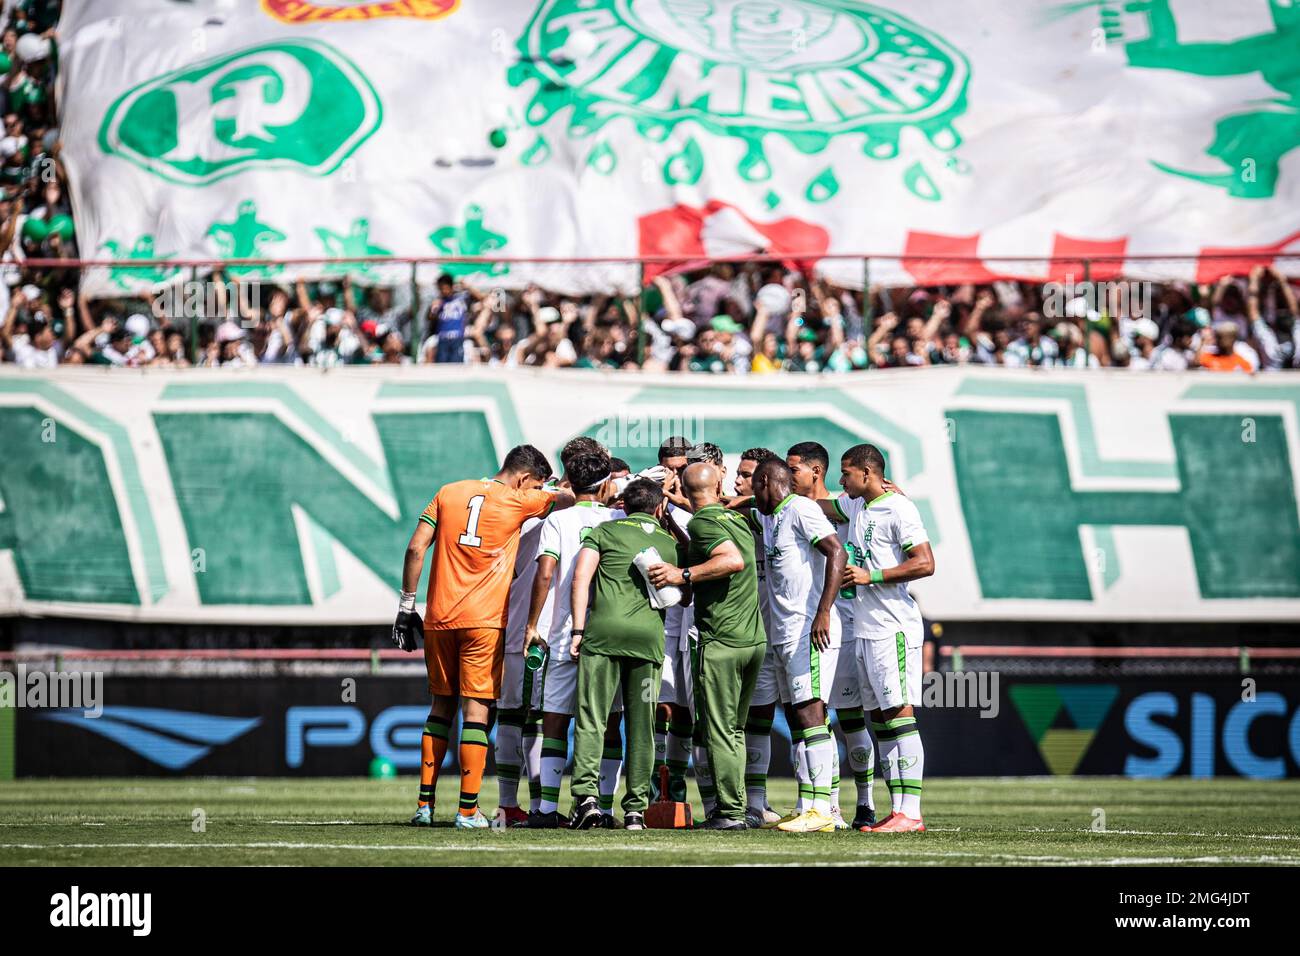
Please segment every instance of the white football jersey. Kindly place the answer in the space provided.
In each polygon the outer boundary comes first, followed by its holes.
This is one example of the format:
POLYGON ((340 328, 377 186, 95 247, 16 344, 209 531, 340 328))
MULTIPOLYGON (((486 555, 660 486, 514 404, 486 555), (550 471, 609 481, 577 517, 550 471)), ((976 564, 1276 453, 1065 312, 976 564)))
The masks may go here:
MULTIPOLYGON (((765 515, 753 508, 752 517, 762 532, 765 580, 770 607, 769 614, 771 625, 769 640, 773 645, 794 643, 809 635, 820 602, 825 573, 825 556, 814 547, 818 541, 835 534, 835 529, 816 502, 792 493, 779 504, 772 515, 765 515)), ((840 645, 839 615, 831 610, 831 648, 840 645)))
POLYGON ((771 610, 771 604, 766 582, 766 562, 763 539, 761 531, 758 527, 753 527, 754 546, 760 613, 765 632, 770 641, 772 635, 771 610))
MULTIPOLYGON (((893 568, 904 562, 910 549, 929 540, 915 504, 902 495, 888 492, 869 502, 842 494, 835 504, 849 526, 849 541, 865 555, 866 570, 893 568)), ((907 582, 857 586, 853 613, 855 636, 876 639, 893 639, 900 630, 909 635, 920 633, 922 626, 920 611, 909 592, 907 582)))
MULTIPOLYGON (((685 632, 693 621, 693 608, 683 608, 680 603, 666 609, 664 619, 666 641, 672 642, 679 647, 685 640, 685 632), (684 625, 684 614, 688 619, 684 625)), ((670 518, 686 534, 688 525, 694 513, 669 503, 668 511, 670 518)), ((672 563, 676 561, 676 555, 661 555, 665 561, 672 563)))
POLYGON ((596 502, 580 501, 572 507, 549 514, 543 523, 537 556, 549 555, 557 561, 548 602, 551 606, 550 631, 541 631, 547 638, 552 659, 570 662, 569 649, 572 625, 571 596, 575 564, 582 543, 590 529, 608 520, 611 515, 610 509, 596 502))
MULTIPOLYGON (((840 537, 846 552, 846 566, 855 566, 862 567, 865 561, 865 557, 849 539, 847 525, 838 520, 834 520, 835 530, 840 537)), ((849 629, 852 623, 854 610, 855 596, 851 587, 846 597, 845 588, 841 588, 835 602, 835 607, 841 618, 841 624, 845 631, 851 635, 849 629)))
MULTIPOLYGON (((522 653, 533 584, 535 579, 538 546, 544 522, 541 518, 529 518, 522 527, 512 583, 509 590, 505 649, 507 653, 522 653)), ((540 633, 547 634, 550 625, 552 597, 548 594, 539 617, 538 628, 540 633)))

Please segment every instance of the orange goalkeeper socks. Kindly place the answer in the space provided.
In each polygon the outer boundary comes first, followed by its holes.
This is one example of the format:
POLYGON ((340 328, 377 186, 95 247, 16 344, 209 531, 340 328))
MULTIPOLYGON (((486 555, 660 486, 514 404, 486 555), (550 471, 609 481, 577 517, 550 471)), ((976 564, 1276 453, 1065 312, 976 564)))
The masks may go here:
POLYGON ((431 805, 434 801, 438 772, 445 757, 448 744, 449 732, 448 725, 431 714, 426 722, 421 741, 422 759, 418 806, 431 805))
POLYGON ((489 742, 487 723, 465 722, 462 726, 460 738, 459 755, 461 770, 461 787, 459 809, 461 815, 472 816, 477 812, 479 794, 486 765, 489 742))

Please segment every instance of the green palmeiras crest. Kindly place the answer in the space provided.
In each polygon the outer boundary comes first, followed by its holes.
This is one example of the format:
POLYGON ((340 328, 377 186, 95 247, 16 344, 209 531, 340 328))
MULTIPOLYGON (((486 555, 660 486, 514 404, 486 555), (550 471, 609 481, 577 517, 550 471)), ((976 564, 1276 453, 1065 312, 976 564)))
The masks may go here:
MULTIPOLYGON (((950 151, 961 142, 953 121, 965 111, 969 66, 965 57, 942 38, 890 10, 848 0, 544 0, 518 42, 520 58, 508 77, 513 86, 537 82, 524 122, 538 128, 567 107, 569 136, 593 135, 615 116, 630 119, 641 135, 654 142, 666 141, 677 125, 689 121, 703 131, 744 141, 747 150, 737 170, 748 180, 761 183, 773 174, 762 143, 769 133, 783 137, 804 154, 818 154, 835 136, 858 135, 866 156, 885 160, 897 156, 902 129, 920 129, 937 148, 950 151)), ((663 168, 666 183, 695 182, 702 172, 703 152, 692 136, 663 168)), ((522 158, 549 156, 550 150, 541 138, 522 158)))
POLYGON ((186 185, 201 186, 250 169, 295 169, 312 175, 328 175, 382 124, 382 107, 376 91, 359 69, 337 50, 321 42, 297 39, 255 46, 196 63, 162 75, 128 90, 107 110, 98 135, 103 152, 119 156, 167 180, 186 185))

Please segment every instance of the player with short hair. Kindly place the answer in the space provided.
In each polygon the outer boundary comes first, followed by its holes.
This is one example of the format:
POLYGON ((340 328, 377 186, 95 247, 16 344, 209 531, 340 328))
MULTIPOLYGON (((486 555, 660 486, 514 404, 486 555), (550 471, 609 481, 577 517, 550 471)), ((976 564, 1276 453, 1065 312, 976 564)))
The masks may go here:
POLYGON ((752 480, 755 507, 750 519, 762 530, 772 629, 768 639, 783 667, 795 721, 790 730, 804 739, 805 751, 800 785, 810 790, 811 802, 800 815, 776 825, 786 832, 817 832, 836 829, 830 806, 835 743, 827 722, 827 702, 841 642, 840 621, 833 607, 845 565, 845 552, 834 529, 816 502, 795 493, 791 468, 779 460, 760 464, 752 480))
POLYGON ((763 658, 766 641, 759 610, 753 536, 745 517, 722 506, 723 469, 705 460, 689 464, 682 474, 682 484, 695 514, 687 525, 690 540, 685 557, 689 565, 681 568, 666 562, 649 568, 650 581, 655 587, 690 585, 694 599, 698 642, 693 671, 695 710, 716 794, 716 804, 700 829, 730 831, 746 830, 744 726, 752 695, 763 658))
MULTIPOLYGON (((834 710, 844 737, 857 791, 856 810, 852 825, 844 822, 839 805, 840 772, 838 746, 834 748, 836 757, 832 786, 832 813, 837 829, 859 828, 875 824, 873 785, 875 753, 862 704, 861 690, 854 655, 850 652, 839 655, 828 704, 834 710)), ((813 440, 795 444, 787 451, 786 462, 791 469, 796 493, 817 502, 833 499, 825 483, 829 468, 829 453, 823 445, 813 440)), ((853 617, 853 586, 843 582, 835 603, 835 611, 840 617, 842 634, 851 642, 853 617)), ((854 544, 845 541, 847 565, 863 566, 863 557, 854 544)), ((837 532, 845 530, 842 526, 837 526, 837 532)))
POLYGON ((908 589, 908 582, 934 574, 935 562, 928 535, 914 502, 887 488, 884 457, 876 446, 862 443, 847 450, 842 457, 840 484, 844 492, 836 501, 823 503, 823 510, 834 511, 848 526, 848 538, 865 556, 864 566, 848 568, 845 579, 855 585, 854 646, 864 706, 871 711, 872 726, 881 750, 881 765, 890 791, 892 812, 882 821, 864 830, 874 833, 924 831, 920 807, 925 754, 913 711, 921 696, 921 660, 924 632, 920 612, 908 589))
POLYGON ((574 740, 574 771, 571 788, 575 804, 571 826, 576 829, 589 829, 603 817, 599 802, 601 735, 614 700, 621 696, 627 743, 627 788, 622 803, 626 830, 643 830, 654 763, 654 717, 656 702, 646 691, 657 688, 664 651, 663 613, 651 605, 645 580, 633 563, 639 553, 654 546, 662 556, 676 557, 677 541, 660 526, 665 513, 662 487, 647 479, 636 479, 623 490, 624 515, 592 528, 583 542, 572 578, 572 622, 570 654, 578 660, 578 693, 574 740))
MULTIPOLYGON (((497 816, 508 826, 524 826, 530 817, 519 807, 518 788, 521 775, 526 770, 530 794, 530 811, 537 813, 541 802, 541 784, 542 734, 540 709, 542 676, 525 668, 525 630, 527 626, 543 521, 532 517, 523 525, 509 594, 501 697, 496 701, 497 727, 495 752, 499 797, 497 816)), ((576 458, 583 454, 607 454, 604 446, 590 436, 579 436, 567 442, 560 452, 561 467, 567 472, 576 458)), ((549 595, 537 621, 538 629, 545 631, 550 628, 551 602, 549 595)))
POLYGON ((463 708, 459 756, 462 778, 459 810, 454 823, 459 828, 487 828, 490 824, 477 805, 487 754, 489 721, 502 681, 508 594, 522 527, 527 520, 572 505, 574 497, 562 489, 551 492, 541 489, 552 470, 545 456, 532 445, 520 445, 510 451, 496 477, 453 482, 440 488, 421 516, 405 552, 399 612, 393 630, 393 641, 409 652, 418 647, 418 633, 423 629, 426 667, 433 701, 422 739, 422 766, 418 811, 413 823, 426 825, 431 820, 437 777, 446 751, 458 697, 463 708), (435 551, 429 579, 426 620, 422 622, 413 605, 429 546, 435 551))
MULTIPOLYGON (((574 507, 547 517, 543 524, 525 639, 525 652, 536 644, 547 652, 542 688, 543 743, 541 769, 541 802, 537 814, 529 814, 529 828, 557 828, 565 825, 558 808, 563 774, 568 761, 568 734, 578 695, 578 661, 569 652, 572 623, 571 602, 573 572, 585 539, 595 527, 610 519, 611 511, 605 504, 610 488, 610 460, 606 453, 577 455, 565 472, 577 499, 574 507), (552 603, 551 623, 544 635, 536 624, 546 603, 552 603)), ((600 799, 611 806, 622 759, 621 739, 617 738, 618 716, 612 718, 616 747, 606 746, 601 768, 600 799)), ((605 818, 612 824, 612 815, 605 818)))

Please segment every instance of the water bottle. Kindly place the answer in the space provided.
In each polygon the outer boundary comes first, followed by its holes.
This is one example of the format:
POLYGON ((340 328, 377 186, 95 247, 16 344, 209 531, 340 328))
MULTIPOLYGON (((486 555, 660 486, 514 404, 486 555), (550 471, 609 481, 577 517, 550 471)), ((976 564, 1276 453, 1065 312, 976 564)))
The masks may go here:
POLYGON ((657 548, 651 546, 635 555, 633 563, 645 581, 651 606, 657 609, 665 609, 679 604, 684 596, 680 587, 670 585, 660 588, 654 587, 650 582, 647 569, 652 566, 663 562, 657 548))
POLYGON ((534 644, 528 651, 525 657, 525 667, 527 671, 534 672, 538 670, 543 666, 546 656, 546 650, 540 645, 534 644))
MULTIPOLYGON (((845 543, 847 554, 846 568, 850 566, 863 566, 862 558, 862 552, 852 543, 845 543)), ((842 587, 838 595, 845 600, 854 598, 856 587, 851 583, 842 587)))

